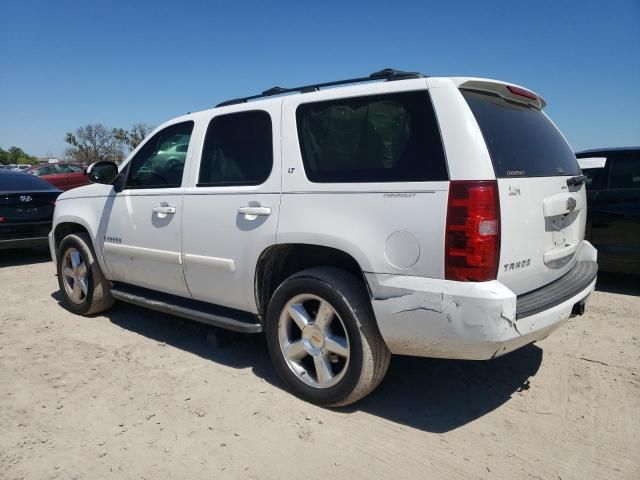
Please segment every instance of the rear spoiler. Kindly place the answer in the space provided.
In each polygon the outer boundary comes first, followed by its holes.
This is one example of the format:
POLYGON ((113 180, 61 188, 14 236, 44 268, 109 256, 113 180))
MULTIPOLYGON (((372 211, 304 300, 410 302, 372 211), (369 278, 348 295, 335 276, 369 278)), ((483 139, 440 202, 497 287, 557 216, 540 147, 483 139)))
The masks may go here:
POLYGON ((547 104, 542 97, 531 91, 518 86, 495 82, 482 80, 467 80, 459 85, 459 89, 473 91, 490 92, 510 101, 532 106, 541 111, 547 104))

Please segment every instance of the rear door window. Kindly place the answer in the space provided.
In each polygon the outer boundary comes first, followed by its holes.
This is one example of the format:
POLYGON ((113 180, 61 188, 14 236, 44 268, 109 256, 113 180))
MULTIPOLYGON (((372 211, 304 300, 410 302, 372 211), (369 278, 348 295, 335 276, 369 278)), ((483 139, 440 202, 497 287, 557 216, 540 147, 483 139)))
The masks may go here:
POLYGON ((323 183, 394 182, 440 181, 449 179, 440 135, 432 104, 427 90, 348 98, 302 104, 297 108, 296 119, 302 157, 307 177, 310 181, 323 183))
POLYGON ((508 101, 492 93, 462 90, 462 94, 470 107, 480 127, 493 162, 495 173, 498 178, 511 177, 540 177, 547 176, 580 175, 580 170, 574 153, 558 130, 544 113, 534 107, 508 101))
POLYGON ((206 134, 197 186, 228 186, 259 185, 266 181, 271 172, 273 164, 273 139, 271 119, 270 115, 265 111, 256 110, 236 113, 214 117, 209 124, 206 134))

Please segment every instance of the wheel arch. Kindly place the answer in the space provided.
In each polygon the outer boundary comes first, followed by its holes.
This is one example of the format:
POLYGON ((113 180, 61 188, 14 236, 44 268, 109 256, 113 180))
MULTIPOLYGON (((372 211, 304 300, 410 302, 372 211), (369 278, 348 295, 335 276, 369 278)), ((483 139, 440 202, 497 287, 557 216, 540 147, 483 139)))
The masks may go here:
POLYGON ((368 291, 368 287, 362 266, 351 254, 343 250, 323 245, 303 243, 288 243, 269 246, 263 250, 257 262, 254 277, 254 291, 256 304, 259 316, 264 319, 269 302, 277 287, 288 277, 300 271, 315 267, 330 266, 346 270, 361 280, 368 291))
POLYGON ((102 248, 96 240, 97 233, 84 218, 71 215, 65 215, 56 218, 55 226, 52 229, 54 252, 57 258, 57 251, 63 238, 69 234, 80 233, 85 233, 89 236, 95 257, 104 274, 107 275, 108 271, 105 264, 102 254, 102 248))

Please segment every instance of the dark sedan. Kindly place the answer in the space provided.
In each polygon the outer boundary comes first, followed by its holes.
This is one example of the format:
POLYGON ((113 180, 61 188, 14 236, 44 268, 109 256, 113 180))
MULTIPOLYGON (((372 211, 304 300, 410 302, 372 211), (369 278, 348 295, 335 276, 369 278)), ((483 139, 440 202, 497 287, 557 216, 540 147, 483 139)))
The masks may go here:
POLYGON ((588 218, 586 236, 598 250, 598 261, 600 270, 632 274, 640 274, 640 147, 589 150, 578 152, 576 156, 583 172, 587 178, 588 218))
POLYGON ((47 182, 29 174, 21 172, 0 169, 0 249, 23 247, 46 246, 48 241, 47 237, 51 228, 56 199, 63 192, 47 182))

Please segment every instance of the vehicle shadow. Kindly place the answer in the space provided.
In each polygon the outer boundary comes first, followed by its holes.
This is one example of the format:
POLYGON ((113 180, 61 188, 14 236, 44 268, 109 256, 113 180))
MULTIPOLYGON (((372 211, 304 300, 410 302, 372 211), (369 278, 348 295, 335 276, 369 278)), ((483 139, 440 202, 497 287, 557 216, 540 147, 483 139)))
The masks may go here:
POLYGON ((345 408, 346 412, 360 410, 407 426, 434 433, 448 432, 475 420, 494 410, 508 401, 514 393, 529 389, 529 379, 537 373, 542 361, 543 351, 538 346, 530 345, 506 355, 489 361, 471 361, 436 359, 401 356, 393 356, 388 373, 378 389, 355 405, 345 408))
POLYGON ((595 290, 604 292, 627 295, 640 296, 640 276, 629 275, 625 274, 605 272, 599 272, 595 290))
POLYGON ((39 248, 25 248, 0 250, 0 268, 20 266, 47 262, 51 262, 51 256, 47 247, 41 247, 39 248))
MULTIPOLYGON (((490 361, 460 361, 394 356, 387 375, 376 391, 356 404, 339 410, 345 412, 361 411, 424 431, 439 433, 450 431, 479 418, 507 402, 514 393, 529 388, 529 379, 537 373, 542 360, 542 349, 532 345, 490 361)), ((264 334, 245 335, 226 331, 131 305, 117 302, 113 309, 104 315, 114 324, 143 336, 181 349, 213 362, 240 369, 251 368, 254 374, 277 388, 286 389, 271 365, 264 334)), ((51 296, 59 301, 59 294, 55 293, 51 296)))

